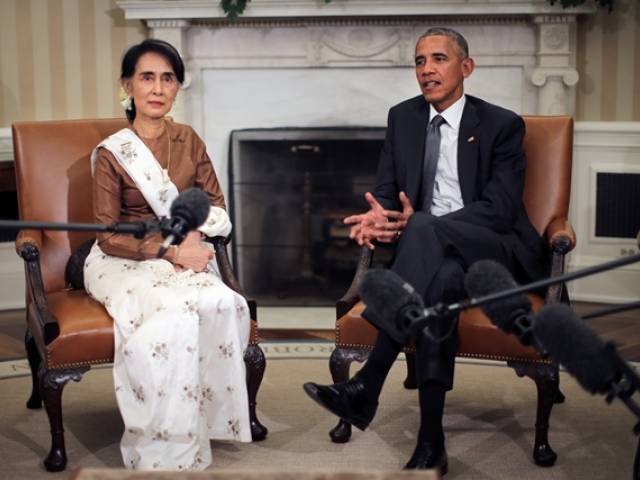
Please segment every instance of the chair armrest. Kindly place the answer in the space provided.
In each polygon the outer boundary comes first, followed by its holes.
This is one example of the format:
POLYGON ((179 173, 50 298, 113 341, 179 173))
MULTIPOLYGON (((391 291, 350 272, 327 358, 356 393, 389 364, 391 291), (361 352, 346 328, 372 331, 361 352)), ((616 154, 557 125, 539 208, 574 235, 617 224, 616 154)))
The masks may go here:
POLYGON ((565 218, 556 218, 551 222, 547 228, 546 233, 550 249, 555 252, 566 254, 575 248, 576 242, 576 234, 570 222, 565 218))
MULTIPOLYGON (((562 275, 565 269, 565 255, 571 251, 576 246, 576 236, 572 226, 566 218, 556 218, 551 222, 547 228, 546 233, 551 254, 551 266, 550 277, 556 277, 562 275)), ((549 304, 558 303, 562 301, 563 284, 557 284, 549 287, 546 296, 545 303, 549 304)))
POLYGON ((42 246, 42 232, 33 230, 23 230, 19 234, 16 240, 16 249, 18 253, 23 259, 25 263, 27 291, 28 297, 31 301, 27 307, 29 312, 36 321, 32 323, 41 329, 41 336, 44 341, 45 345, 47 345, 59 336, 60 331, 57 319, 51 314, 46 300, 42 278, 39 256, 39 252, 42 246))
POLYGON ((22 248, 25 244, 30 244, 34 246, 37 250, 40 250, 42 245, 42 231, 38 230, 21 230, 18 234, 15 243, 16 247, 16 251, 18 255, 22 256, 21 252, 22 248))
POLYGON ((214 246, 216 261, 220 274, 221 278, 226 285, 233 290, 244 297, 250 309, 250 315, 252 319, 257 321, 257 312, 256 303, 253 299, 248 299, 244 291, 240 285, 233 271, 228 254, 226 246, 232 237, 215 236, 217 237, 207 237, 206 240, 214 246))
POLYGON ((359 286, 365 273, 367 272, 371 265, 373 257, 373 252, 365 246, 361 247, 357 268, 351 283, 347 291, 336 303, 336 319, 340 318, 350 310, 359 300, 359 296, 357 292, 359 286))

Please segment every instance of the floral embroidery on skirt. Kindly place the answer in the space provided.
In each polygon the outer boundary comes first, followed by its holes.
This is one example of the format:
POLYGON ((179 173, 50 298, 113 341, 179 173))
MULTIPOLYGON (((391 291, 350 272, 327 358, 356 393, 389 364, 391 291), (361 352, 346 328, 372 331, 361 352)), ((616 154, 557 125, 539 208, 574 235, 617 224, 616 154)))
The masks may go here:
POLYGON ((251 442, 243 353, 248 343, 250 329, 249 313, 244 298, 227 287, 215 273, 175 272, 173 265, 163 260, 149 260, 141 262, 105 255, 95 244, 85 264, 85 285, 91 296, 103 303, 114 319, 115 353, 113 372, 117 400, 125 425, 125 431, 121 441, 121 449, 125 466, 134 469, 202 470, 211 463, 210 439, 223 439, 251 442))

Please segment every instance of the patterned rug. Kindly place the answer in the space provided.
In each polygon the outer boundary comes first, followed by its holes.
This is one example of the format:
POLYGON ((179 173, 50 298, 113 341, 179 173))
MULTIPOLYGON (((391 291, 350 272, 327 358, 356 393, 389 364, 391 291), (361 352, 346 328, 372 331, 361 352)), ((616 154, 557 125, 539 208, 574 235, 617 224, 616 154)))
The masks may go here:
MULTIPOLYGON (((550 440, 559 457, 554 468, 539 468, 533 464, 531 457, 535 418, 536 392, 533 382, 517 377, 510 368, 493 364, 458 362, 454 390, 448 395, 445 416, 449 469, 446 479, 504 479, 535 480, 587 478, 592 479, 630 479, 637 439, 631 431, 635 419, 620 401, 607 406, 603 397, 586 394, 567 374, 561 374, 561 384, 568 401, 554 408, 550 440)), ((396 362, 385 385, 376 417, 366 432, 356 431, 348 444, 332 444, 327 434, 337 420, 307 398, 300 386, 306 381, 330 383, 327 359, 332 344, 279 342, 263 345, 268 357, 266 372, 258 397, 259 418, 271 431, 264 442, 247 444, 212 442, 214 469, 231 470, 330 471, 371 469, 382 471, 400 470, 415 446, 419 415, 416 392, 401 387, 405 372, 405 362, 396 362)), ((63 401, 69 471, 54 475, 43 471, 38 464, 49 448, 49 428, 44 410, 29 411, 23 406, 31 384, 27 369, 14 365, 14 376, 0 380, 0 451, 5 453, 0 469, 0 478, 23 479, 44 479, 69 478, 69 472, 78 467, 117 468, 122 467, 118 444, 123 429, 116 405, 110 367, 96 369, 87 373, 79 384, 69 384, 64 391, 63 401)))

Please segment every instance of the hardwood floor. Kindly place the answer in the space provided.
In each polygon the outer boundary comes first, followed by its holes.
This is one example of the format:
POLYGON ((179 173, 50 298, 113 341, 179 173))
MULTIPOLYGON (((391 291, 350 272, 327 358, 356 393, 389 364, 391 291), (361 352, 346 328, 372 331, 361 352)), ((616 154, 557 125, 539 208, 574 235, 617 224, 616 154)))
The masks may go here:
MULTIPOLYGON (((628 360, 640 362, 640 309, 617 313, 609 316, 587 320, 587 324, 600 336, 604 339, 616 342, 621 355, 628 360)), ((25 310, 20 310, 0 311, 0 361, 25 357, 23 341, 25 326, 25 310)), ((324 330, 310 329, 306 330, 292 329, 272 329, 260 329, 260 337, 265 341, 305 340, 334 341, 334 336, 333 330, 324 330)), ((607 307, 607 305, 582 302, 577 302, 572 305, 579 315, 585 315, 591 312, 607 307)))

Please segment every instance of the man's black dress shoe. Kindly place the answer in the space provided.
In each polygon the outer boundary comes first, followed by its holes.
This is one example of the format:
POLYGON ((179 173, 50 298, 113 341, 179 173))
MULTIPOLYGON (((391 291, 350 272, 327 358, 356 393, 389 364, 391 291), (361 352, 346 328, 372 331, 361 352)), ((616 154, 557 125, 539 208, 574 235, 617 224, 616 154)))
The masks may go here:
POLYGON ((365 386, 363 382, 355 377, 346 382, 325 386, 309 382, 303 385, 304 390, 314 401, 342 419, 350 423, 361 430, 365 430, 373 418, 377 408, 377 402, 372 401, 367 398, 365 386))
POLYGON ((438 469, 441 476, 444 475, 448 472, 448 465, 447 454, 444 445, 440 446, 427 442, 419 442, 416 447, 411 458, 405 466, 404 469, 438 469))

